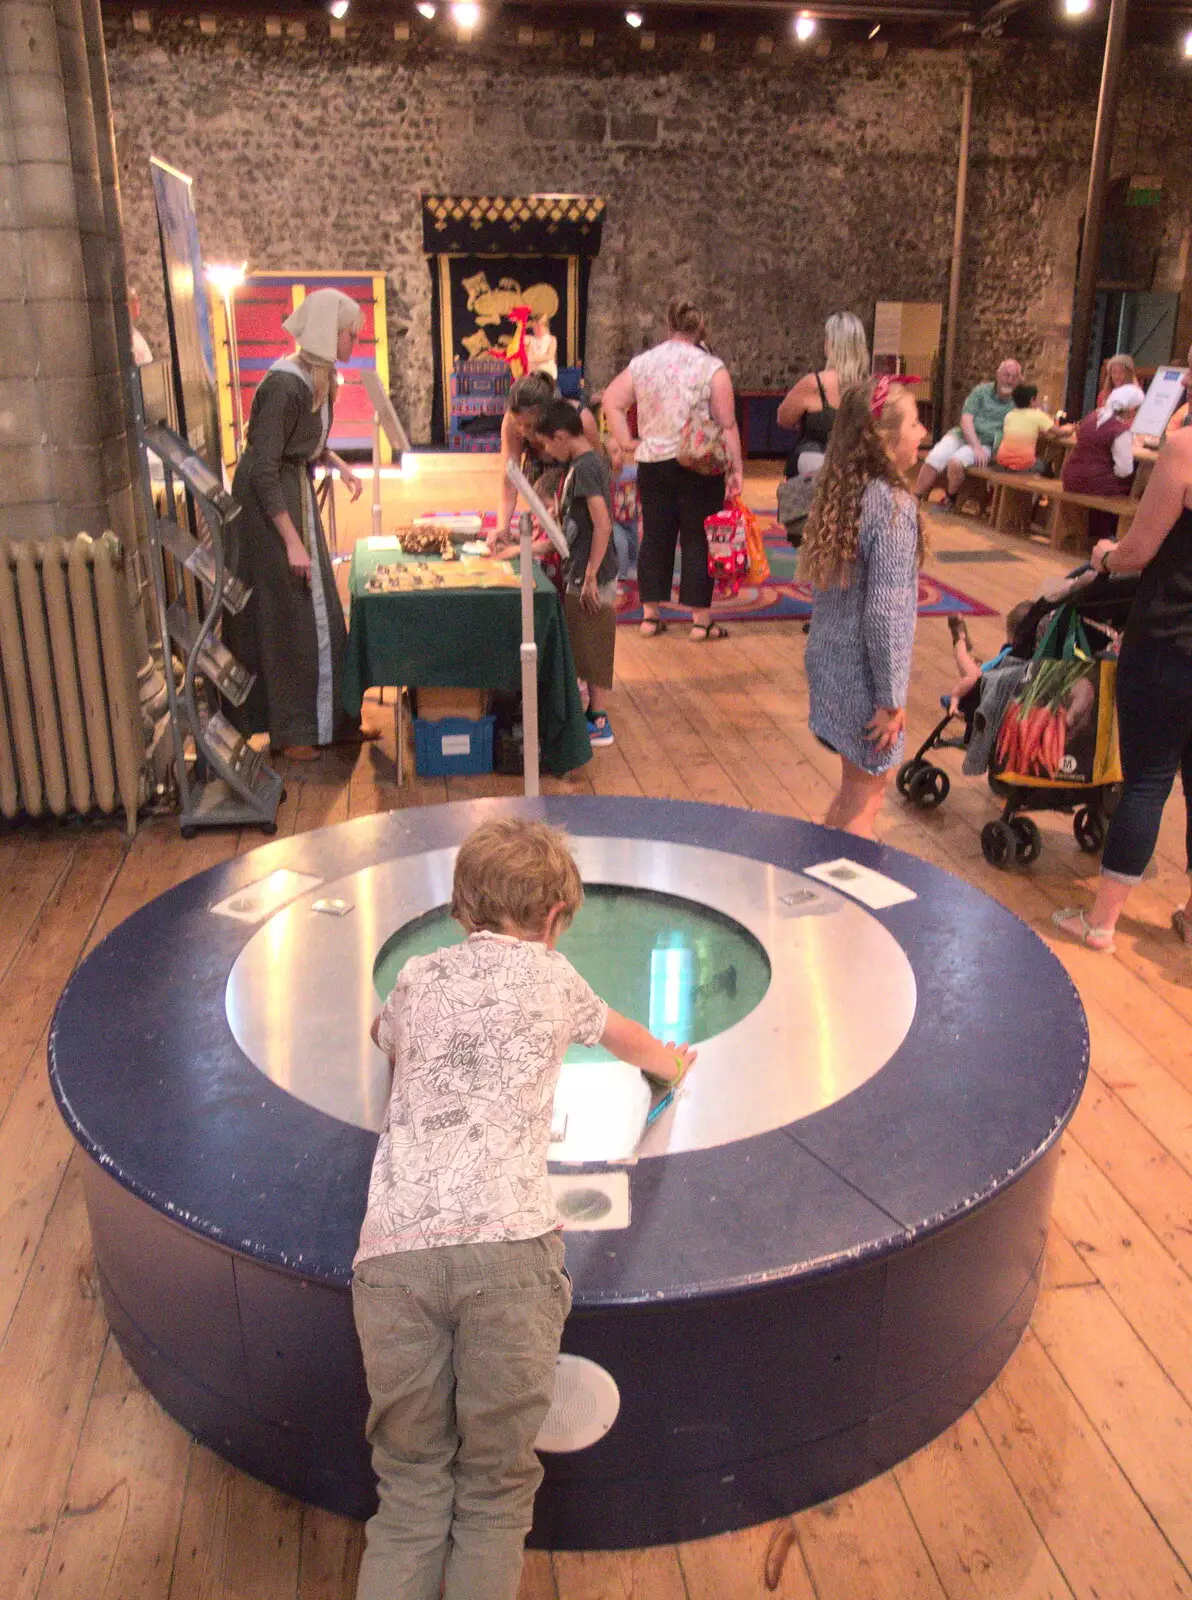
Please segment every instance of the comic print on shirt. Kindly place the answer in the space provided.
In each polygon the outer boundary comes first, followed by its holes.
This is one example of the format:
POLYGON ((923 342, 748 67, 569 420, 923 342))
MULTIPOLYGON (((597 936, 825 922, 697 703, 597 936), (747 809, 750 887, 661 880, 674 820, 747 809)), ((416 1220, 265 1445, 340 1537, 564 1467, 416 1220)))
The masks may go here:
POLYGON ((554 1093, 564 1053, 572 1043, 599 1044, 608 1009, 562 955, 536 943, 487 932, 472 935, 462 944, 409 960, 382 1010, 377 1041, 396 1061, 394 1084, 372 1171, 367 1209, 356 1260, 417 1248, 534 1238, 558 1226, 558 1218, 546 1171, 554 1093))

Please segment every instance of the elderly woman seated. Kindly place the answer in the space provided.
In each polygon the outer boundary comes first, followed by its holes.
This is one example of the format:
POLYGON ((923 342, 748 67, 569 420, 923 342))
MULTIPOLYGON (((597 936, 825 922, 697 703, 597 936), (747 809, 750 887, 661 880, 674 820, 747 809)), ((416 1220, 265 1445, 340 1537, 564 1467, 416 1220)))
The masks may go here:
MULTIPOLYGON (((1133 422, 1144 399, 1143 391, 1134 383, 1115 388, 1102 406, 1085 417, 1076 430, 1075 443, 1063 467, 1062 482, 1065 489, 1078 493, 1108 496, 1129 495, 1135 468, 1133 449, 1133 422)), ((1112 513, 1100 510, 1089 510, 1089 530, 1095 539, 1112 538, 1117 519, 1112 513)))

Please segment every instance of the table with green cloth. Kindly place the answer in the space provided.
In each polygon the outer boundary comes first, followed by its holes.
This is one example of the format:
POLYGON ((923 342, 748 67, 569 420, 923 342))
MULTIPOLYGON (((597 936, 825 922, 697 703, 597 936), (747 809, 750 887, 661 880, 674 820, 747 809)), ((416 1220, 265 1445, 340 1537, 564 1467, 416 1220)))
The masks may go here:
MULTIPOLYGON (((365 586, 375 567, 429 558, 405 556, 391 544, 371 548, 368 540, 355 545, 349 581, 351 613, 341 692, 343 707, 352 716, 359 715, 365 689, 378 686, 462 687, 511 691, 520 688, 521 605, 519 588, 452 588, 384 593, 369 592, 365 586)), ((591 760, 591 748, 560 596, 535 562, 534 624, 538 655, 539 738, 542 766, 560 776, 591 760)))

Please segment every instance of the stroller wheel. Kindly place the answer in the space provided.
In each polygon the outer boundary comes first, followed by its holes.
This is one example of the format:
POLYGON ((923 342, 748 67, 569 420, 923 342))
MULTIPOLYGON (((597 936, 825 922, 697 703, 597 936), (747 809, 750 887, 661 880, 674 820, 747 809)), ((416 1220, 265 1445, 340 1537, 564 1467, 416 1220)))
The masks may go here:
POLYGON ((1019 816, 1013 818, 1009 825, 1015 837, 1016 845, 1016 859, 1020 865, 1029 865, 1039 858, 1042 847, 1042 839, 1038 827, 1029 817, 1019 816))
POLYGON ((1087 807, 1082 807, 1076 814, 1074 820, 1074 835, 1080 848, 1088 854, 1097 854, 1104 844, 1108 830, 1106 820, 1100 811, 1087 807))
POLYGON ((988 863, 998 869, 1003 869, 1014 859, 1017 849, 1017 840, 1014 832, 1008 824, 1000 820, 987 822, 981 832, 980 839, 983 856, 988 863))
POLYGON ((896 787, 899 793, 905 797, 909 797, 912 781, 918 772, 923 769, 924 764, 917 758, 912 758, 901 765, 896 777, 896 787))
POLYGON ((919 809, 928 810, 937 808, 947 797, 950 790, 950 778, 944 770, 933 765, 924 765, 910 778, 907 792, 912 803, 919 809))

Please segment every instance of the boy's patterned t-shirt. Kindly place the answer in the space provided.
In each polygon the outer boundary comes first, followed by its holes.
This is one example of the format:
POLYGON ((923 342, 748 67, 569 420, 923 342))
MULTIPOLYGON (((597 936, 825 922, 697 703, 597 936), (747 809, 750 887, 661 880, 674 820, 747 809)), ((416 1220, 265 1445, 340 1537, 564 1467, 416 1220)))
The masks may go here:
POLYGON ((534 942, 482 931, 458 945, 407 961, 381 1013, 377 1042, 396 1062, 393 1087, 372 1170, 368 1201, 356 1261, 418 1248, 534 1238, 558 1226, 558 1217, 547 1174, 553 1099, 563 1057, 572 1042, 595 1046, 604 1032, 608 1009, 563 955, 534 942))

